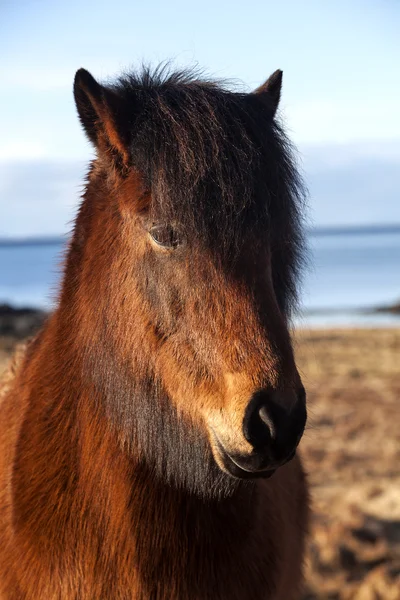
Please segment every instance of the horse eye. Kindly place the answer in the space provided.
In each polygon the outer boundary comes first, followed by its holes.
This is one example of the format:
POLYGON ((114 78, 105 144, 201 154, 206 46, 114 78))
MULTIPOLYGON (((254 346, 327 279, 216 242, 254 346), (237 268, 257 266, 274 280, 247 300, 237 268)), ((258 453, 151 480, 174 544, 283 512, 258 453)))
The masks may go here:
POLYGON ((160 246, 165 248, 174 249, 183 244, 183 240, 182 235, 178 229, 169 224, 158 224, 152 226, 149 231, 149 233, 154 242, 160 246))

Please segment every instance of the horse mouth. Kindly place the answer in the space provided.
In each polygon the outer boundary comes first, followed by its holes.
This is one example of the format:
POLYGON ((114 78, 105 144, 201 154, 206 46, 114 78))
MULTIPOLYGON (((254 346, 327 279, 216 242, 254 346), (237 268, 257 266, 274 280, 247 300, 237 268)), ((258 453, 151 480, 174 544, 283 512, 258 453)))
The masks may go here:
POLYGON ((274 474, 278 467, 276 466, 257 464, 251 464, 251 462, 260 462, 259 460, 253 461, 254 456, 250 456, 250 462, 247 457, 244 459, 238 456, 228 453, 216 435, 213 432, 214 447, 218 455, 216 461, 223 470, 230 475, 238 479, 252 479, 261 478, 268 479, 274 474))

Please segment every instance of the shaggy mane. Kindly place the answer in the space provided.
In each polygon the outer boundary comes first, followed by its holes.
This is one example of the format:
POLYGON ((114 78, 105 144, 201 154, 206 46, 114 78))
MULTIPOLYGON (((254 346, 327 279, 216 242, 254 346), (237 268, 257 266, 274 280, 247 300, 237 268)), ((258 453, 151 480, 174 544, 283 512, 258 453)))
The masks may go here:
POLYGON ((304 253, 301 219, 305 190, 296 165, 295 153, 280 124, 272 118, 262 94, 247 94, 230 89, 226 82, 202 79, 202 74, 195 71, 172 71, 165 65, 152 71, 145 66, 139 74, 126 74, 110 87, 125 100, 132 111, 130 130, 130 148, 133 164, 139 169, 152 193, 153 203, 151 209, 155 220, 178 222, 189 233, 204 241, 209 248, 216 246, 219 251, 233 252, 243 237, 243 227, 262 227, 270 238, 277 268, 274 274, 280 304, 286 311, 295 303, 297 278, 304 253))

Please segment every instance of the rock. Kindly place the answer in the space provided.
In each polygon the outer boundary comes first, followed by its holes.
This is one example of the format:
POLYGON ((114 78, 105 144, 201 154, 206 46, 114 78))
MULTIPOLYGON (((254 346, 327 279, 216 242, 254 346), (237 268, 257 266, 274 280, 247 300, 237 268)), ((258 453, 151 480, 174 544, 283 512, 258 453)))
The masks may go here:
POLYGON ((387 313, 400 314, 400 302, 399 302, 392 305, 379 307, 376 310, 376 312, 383 312, 387 313))
POLYGON ((0 336, 9 336, 21 340, 34 334, 42 326, 48 314, 44 311, 30 308, 15 308, 6 304, 0 305, 0 336))

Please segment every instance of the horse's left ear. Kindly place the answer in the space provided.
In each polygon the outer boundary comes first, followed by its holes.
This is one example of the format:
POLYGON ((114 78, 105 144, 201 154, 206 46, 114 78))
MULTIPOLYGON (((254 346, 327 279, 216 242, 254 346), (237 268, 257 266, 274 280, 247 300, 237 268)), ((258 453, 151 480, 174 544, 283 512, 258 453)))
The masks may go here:
POLYGON ((98 83, 89 72, 84 69, 79 69, 75 75, 74 86, 74 98, 81 123, 87 136, 99 152, 110 155, 117 153, 126 165, 129 160, 127 131, 124 125, 124 109, 122 100, 113 90, 98 83))
POLYGON ((278 69, 268 78, 266 82, 256 89, 253 93, 264 97, 267 101, 271 111, 273 117, 275 114, 279 104, 281 94, 282 80, 283 72, 278 69))

